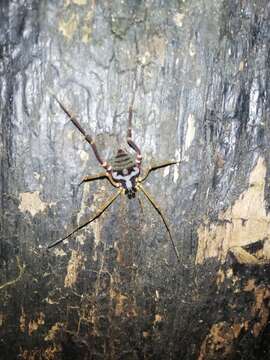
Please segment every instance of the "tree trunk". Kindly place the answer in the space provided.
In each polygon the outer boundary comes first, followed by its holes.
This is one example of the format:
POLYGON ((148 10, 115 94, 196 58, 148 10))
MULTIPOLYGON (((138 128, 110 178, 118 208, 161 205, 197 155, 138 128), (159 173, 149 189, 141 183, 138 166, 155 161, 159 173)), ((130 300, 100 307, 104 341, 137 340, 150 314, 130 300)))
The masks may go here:
POLYGON ((0 3, 1 19, 0 25, 1 59, 0 107, 1 111, 0 144, 1 175, 0 186, 1 211, 0 216, 0 359, 79 359, 176 359, 180 360, 241 359, 270 359, 269 335, 270 217, 269 161, 270 126, 269 121, 269 35, 270 7, 268 1, 228 0, 214 2, 209 0, 133 1, 64 0, 60 1, 12 0, 0 3), (178 164, 151 171, 144 186, 153 196, 167 220, 180 257, 178 262, 167 230, 161 216, 139 189, 134 200, 122 195, 95 221, 49 251, 46 247, 92 217, 116 190, 106 179, 80 184, 83 177, 103 172, 92 149, 59 106, 53 95, 77 118, 84 129, 95 138, 101 157, 108 160, 114 156, 119 148, 134 152, 127 146, 128 110, 133 103, 133 138, 142 151, 144 170, 157 161, 178 160, 178 164))

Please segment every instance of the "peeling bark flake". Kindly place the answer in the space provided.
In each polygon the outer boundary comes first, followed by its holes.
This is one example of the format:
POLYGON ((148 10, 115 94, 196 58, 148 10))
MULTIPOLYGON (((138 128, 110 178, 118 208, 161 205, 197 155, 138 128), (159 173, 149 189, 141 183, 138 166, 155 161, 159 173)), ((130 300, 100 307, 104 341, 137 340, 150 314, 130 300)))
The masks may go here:
POLYGON ((46 209, 49 205, 45 202, 41 201, 41 200, 39 196, 39 191, 34 191, 36 192, 29 192, 21 193, 20 196, 20 201, 19 210, 22 212, 30 212, 30 214, 34 217, 38 212, 42 212, 46 210, 46 209))
POLYGON ((269 245, 270 225, 270 215, 266 214, 264 195, 265 186, 266 166, 264 160, 260 157, 250 176, 249 185, 248 189, 242 193, 237 201, 229 208, 225 211, 219 214, 219 223, 210 223, 207 221, 198 228, 198 248, 196 258, 196 264, 202 264, 207 258, 216 257, 223 262, 226 258, 228 251, 231 249, 240 260, 240 262, 244 261, 254 263, 256 258, 241 249, 241 247, 254 243, 265 238, 263 250, 261 254, 265 260, 270 258, 269 245))

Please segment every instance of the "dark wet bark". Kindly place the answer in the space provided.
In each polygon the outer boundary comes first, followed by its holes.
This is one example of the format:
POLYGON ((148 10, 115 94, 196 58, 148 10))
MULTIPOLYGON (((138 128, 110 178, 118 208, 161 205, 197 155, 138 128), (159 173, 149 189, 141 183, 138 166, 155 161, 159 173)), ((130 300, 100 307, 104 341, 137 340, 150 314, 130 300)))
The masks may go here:
POLYGON ((0 106, 1 112, 0 137, 0 359, 251 359, 266 359, 270 356, 269 341, 269 263, 270 257, 268 232, 269 188, 269 64, 270 10, 268 1, 224 1, 217 4, 210 0, 174 1, 94 1, 88 0, 42 1, 26 0, 0 2, 0 106), (120 198, 93 224, 53 250, 46 251, 47 244, 63 236, 92 215, 115 189, 105 179, 78 187, 82 178, 102 171, 91 149, 71 123, 53 98, 52 91, 79 118, 82 125, 95 139, 102 158, 110 159, 120 147, 127 147, 128 106, 134 101, 133 134, 142 151, 144 168, 153 161, 180 159, 181 164, 150 173, 146 186, 166 213, 181 259, 178 265, 166 230, 159 216, 142 195, 135 199, 120 198))

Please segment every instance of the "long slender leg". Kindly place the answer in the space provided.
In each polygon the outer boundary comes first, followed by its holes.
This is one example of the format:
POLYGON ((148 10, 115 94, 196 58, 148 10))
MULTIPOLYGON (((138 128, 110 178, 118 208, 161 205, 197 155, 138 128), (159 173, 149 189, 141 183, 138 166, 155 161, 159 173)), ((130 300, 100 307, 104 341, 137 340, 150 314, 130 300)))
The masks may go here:
POLYGON ((107 174, 103 172, 104 173, 101 173, 93 175, 83 177, 83 178, 80 184, 81 185, 82 183, 96 180, 101 179, 107 179, 107 174))
POLYGON ((54 242, 49 245, 48 244, 48 249, 49 249, 59 244, 71 236, 79 230, 83 228, 95 220, 110 206, 123 191, 123 189, 120 189, 108 199, 97 212, 91 219, 79 226, 63 238, 54 242))
POLYGON ((173 165, 179 163, 179 161, 165 161, 163 162, 157 163, 150 165, 151 166, 147 169, 145 174, 139 180, 139 182, 144 182, 148 176, 150 172, 164 167, 173 165))
POLYGON ((127 142, 130 147, 137 153, 136 161, 138 166, 140 167, 141 161, 142 161, 142 157, 141 152, 139 148, 132 139, 132 112, 133 114, 132 106, 130 106, 129 109, 128 129, 127 134, 127 142))
POLYGON ((173 239, 172 237, 168 223, 163 214, 160 208, 157 204, 153 198, 144 188, 141 184, 137 184, 138 189, 140 189, 149 201, 160 215, 167 230, 169 234, 170 240, 174 250, 176 256, 178 260, 179 262, 180 260, 179 254, 173 239))
POLYGON ((95 143, 91 135, 87 134, 86 133, 84 129, 81 126, 78 121, 70 111, 60 102, 56 96, 56 95, 53 94, 53 96, 61 108, 66 114, 79 131, 82 133, 85 139, 91 146, 98 161, 101 165, 103 167, 108 170, 110 167, 100 156, 95 143))
POLYGON ((100 179, 106 179, 110 181, 110 182, 113 186, 118 188, 120 185, 114 181, 113 181, 108 173, 101 173, 99 174, 87 176, 84 177, 79 185, 83 184, 84 182, 88 182, 100 179))

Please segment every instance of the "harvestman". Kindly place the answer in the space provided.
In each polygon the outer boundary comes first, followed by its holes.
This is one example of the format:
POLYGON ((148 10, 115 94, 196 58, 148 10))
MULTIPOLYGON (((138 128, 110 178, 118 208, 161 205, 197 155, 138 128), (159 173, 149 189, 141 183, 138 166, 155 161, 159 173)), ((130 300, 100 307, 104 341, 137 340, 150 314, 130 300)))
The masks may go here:
POLYGON ((71 236, 79 230, 83 228, 98 218, 117 198, 121 194, 126 194, 129 199, 135 197, 136 191, 141 191, 149 201, 159 214, 168 232, 176 257, 180 262, 179 254, 173 239, 171 233, 168 223, 160 208, 148 191, 146 191, 142 184, 147 178, 150 172, 167 166, 173 165, 179 163, 176 161, 166 161, 150 166, 142 176, 140 176, 141 172, 142 155, 139 148, 132 139, 132 108, 130 105, 129 110, 127 141, 128 145, 135 151, 134 155, 127 152, 121 149, 119 149, 115 157, 113 157, 108 163, 102 159, 98 151, 95 143, 91 135, 87 134, 78 121, 66 107, 53 95, 59 105, 79 131, 82 133, 85 139, 91 146, 98 161, 105 171, 97 174, 84 177, 81 183, 93 181, 99 179, 107 179, 117 190, 101 207, 93 217, 88 221, 79 226, 63 238, 52 243, 47 248, 52 248, 71 236))

